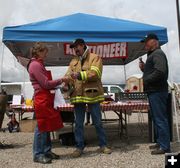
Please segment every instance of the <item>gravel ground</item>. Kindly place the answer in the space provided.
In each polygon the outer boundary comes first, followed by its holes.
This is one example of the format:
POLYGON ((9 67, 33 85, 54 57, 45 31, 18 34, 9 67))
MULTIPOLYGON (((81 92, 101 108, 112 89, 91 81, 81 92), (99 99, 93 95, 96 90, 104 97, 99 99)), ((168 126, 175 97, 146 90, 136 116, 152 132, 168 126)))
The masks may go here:
MULTIPOLYGON (((139 125, 137 122, 137 115, 135 115, 130 117, 128 126, 129 134, 129 143, 127 143, 127 139, 124 138, 120 139, 117 132, 117 123, 105 123, 104 125, 107 135, 109 145, 112 149, 113 153, 109 155, 102 154, 96 153, 98 148, 97 143, 98 143, 94 128, 93 126, 85 126, 85 137, 87 144, 82 157, 74 159, 70 155, 73 151, 75 147, 69 147, 63 146, 59 143, 58 139, 53 140, 53 152, 59 154, 61 158, 58 160, 53 160, 52 164, 44 165, 37 163, 32 162, 32 151, 33 133, 26 133, 20 132, 18 133, 0 132, 0 142, 7 144, 12 144, 14 148, 6 149, 0 149, 0 167, 5 168, 39 168, 44 167, 49 168, 51 167, 56 168, 164 168, 165 156, 163 155, 159 155, 155 156, 151 155, 148 146, 152 144, 148 140, 148 135, 147 116, 145 116, 145 120, 140 129, 139 125)), ((173 142, 171 146, 173 152, 180 152, 180 146, 178 142, 173 142)), ((61 131, 70 131, 71 127, 67 126, 61 131)), ((3 125, 5 127, 9 119, 5 119, 3 125)))

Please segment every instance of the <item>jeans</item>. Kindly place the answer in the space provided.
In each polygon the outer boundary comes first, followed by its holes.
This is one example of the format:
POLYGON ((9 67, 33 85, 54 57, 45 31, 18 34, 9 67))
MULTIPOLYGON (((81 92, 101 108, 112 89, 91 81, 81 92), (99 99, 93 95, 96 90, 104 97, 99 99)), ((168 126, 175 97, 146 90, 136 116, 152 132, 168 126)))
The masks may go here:
POLYGON ((33 151, 33 156, 34 158, 38 158, 40 156, 45 156, 48 152, 52 152, 51 151, 52 146, 50 136, 50 132, 39 132, 38 127, 37 125, 34 132, 34 136, 33 151))
POLYGON ((161 149, 166 150, 170 150, 170 133, 168 119, 167 108, 168 92, 155 92, 153 93, 149 93, 148 96, 149 101, 150 105, 150 111, 153 123, 154 123, 155 132, 156 138, 157 143, 159 144, 161 149))
MULTIPOLYGON (((86 104, 84 103, 76 103, 78 104, 74 104, 75 108, 75 133, 76 147, 81 150, 85 149, 84 148, 84 121, 86 108, 86 104)), ((101 110, 100 103, 95 103, 93 104, 88 104, 88 111, 90 111, 92 119, 93 122, 96 129, 96 132, 98 136, 99 142, 99 146, 102 147, 107 145, 105 132, 103 126, 102 128, 101 115, 101 110)))

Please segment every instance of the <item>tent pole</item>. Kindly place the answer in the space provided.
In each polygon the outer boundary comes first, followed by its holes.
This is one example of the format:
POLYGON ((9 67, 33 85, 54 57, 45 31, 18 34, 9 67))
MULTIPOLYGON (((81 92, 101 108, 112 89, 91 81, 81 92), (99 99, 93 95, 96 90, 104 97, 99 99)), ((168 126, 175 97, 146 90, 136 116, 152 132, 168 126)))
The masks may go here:
POLYGON ((124 74, 125 84, 126 82, 127 77, 125 64, 123 65, 124 69, 124 74))
POLYGON ((180 142, 179 130, 179 126, 178 117, 176 103, 175 90, 175 83, 172 89, 172 98, 174 109, 175 114, 174 112, 175 115, 176 125, 177 141, 178 142, 180 142))
POLYGON ((4 50, 4 44, 2 42, 2 52, 0 60, 0 92, 2 89, 1 88, 2 76, 3 64, 4 50))
POLYGON ((178 30, 179 44, 179 50, 180 48, 180 17, 179 4, 179 0, 176 0, 176 5, 177 19, 178 30))
POLYGON ((21 91, 21 95, 22 94, 24 98, 26 98, 25 91, 25 67, 23 67, 23 86, 21 91))
POLYGON ((124 76, 125 82, 124 82, 126 85, 126 78, 127 80, 126 71, 125 62, 126 58, 122 58, 123 65, 124 71, 124 76))

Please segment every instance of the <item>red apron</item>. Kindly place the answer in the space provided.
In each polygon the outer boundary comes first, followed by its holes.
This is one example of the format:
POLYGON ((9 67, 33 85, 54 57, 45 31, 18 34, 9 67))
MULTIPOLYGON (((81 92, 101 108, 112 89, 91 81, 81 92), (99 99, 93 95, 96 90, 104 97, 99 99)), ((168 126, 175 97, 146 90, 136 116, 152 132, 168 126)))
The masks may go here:
MULTIPOLYGON (((48 132, 57 130, 63 127, 63 123, 60 114, 60 112, 54 109, 54 98, 55 94, 50 92, 50 90, 43 89, 37 93, 34 98, 34 102, 35 112, 36 117, 39 131, 42 132, 48 132)), ((49 80, 52 80, 51 73, 50 71, 47 71, 47 76, 49 80)))

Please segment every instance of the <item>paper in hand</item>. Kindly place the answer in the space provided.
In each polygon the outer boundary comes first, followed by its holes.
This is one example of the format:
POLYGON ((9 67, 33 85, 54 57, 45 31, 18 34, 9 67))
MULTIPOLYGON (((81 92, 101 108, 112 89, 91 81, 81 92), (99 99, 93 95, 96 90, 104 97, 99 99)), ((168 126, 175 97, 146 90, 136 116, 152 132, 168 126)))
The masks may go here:
POLYGON ((54 104, 54 108, 56 109, 61 105, 65 104, 65 101, 63 96, 60 90, 61 89, 56 89, 55 91, 54 104))

